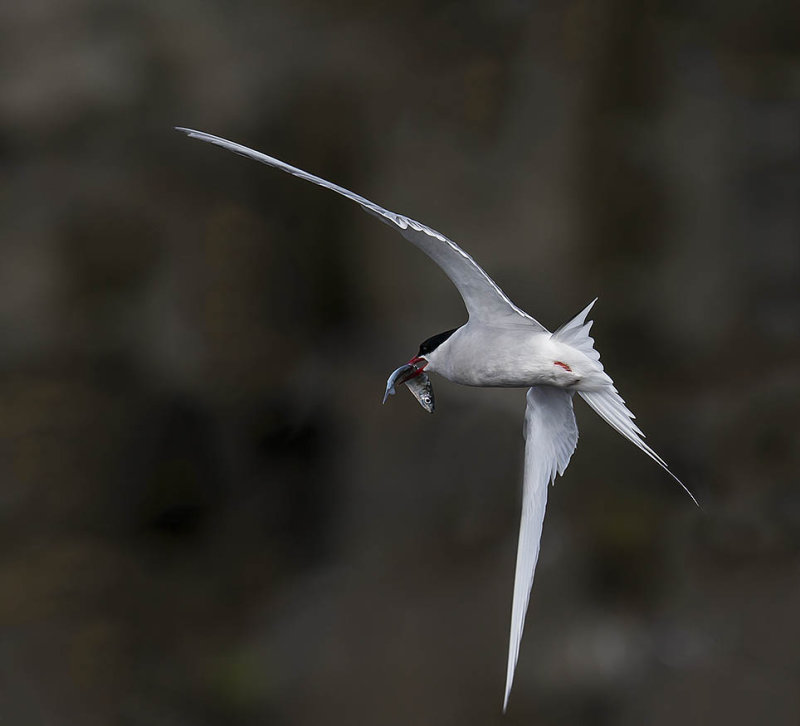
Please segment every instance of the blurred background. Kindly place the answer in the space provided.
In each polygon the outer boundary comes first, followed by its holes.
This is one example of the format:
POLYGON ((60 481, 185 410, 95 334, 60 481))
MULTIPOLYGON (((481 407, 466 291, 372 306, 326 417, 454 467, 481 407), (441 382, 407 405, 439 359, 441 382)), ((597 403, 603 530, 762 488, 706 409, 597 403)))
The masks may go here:
POLYGON ((794 725, 800 722, 800 403, 800 7, 795 1, 407 2, 37 0, 0 6, 0 654, 0 719, 5 724, 195 726, 274 724, 794 725), (594 333, 605 364, 655 447, 700 499, 701 512, 660 469, 577 402, 581 440, 567 475, 551 492, 542 550, 509 714, 501 714, 521 485, 523 392, 467 389, 436 379, 437 413, 427 417, 407 392, 379 405, 386 378, 429 336, 465 322, 461 300, 441 272, 400 236, 339 197, 171 130, 187 125, 240 141, 322 175, 437 228, 465 246, 518 304, 553 330, 598 295, 594 333))

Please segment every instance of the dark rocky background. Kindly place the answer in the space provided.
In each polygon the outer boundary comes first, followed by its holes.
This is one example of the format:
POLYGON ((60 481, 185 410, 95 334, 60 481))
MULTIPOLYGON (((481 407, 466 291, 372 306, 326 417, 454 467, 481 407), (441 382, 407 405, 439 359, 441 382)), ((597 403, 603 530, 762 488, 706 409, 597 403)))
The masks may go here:
POLYGON ((0 721, 15 725, 244 726, 267 724, 795 725, 800 722, 800 410, 800 7, 795 0, 699 2, 328 2, 34 0, 0 6, 0 721), (440 272, 398 235, 332 194, 175 133, 172 125, 188 125, 238 140, 321 174, 437 228, 461 242, 520 305, 554 328, 599 294, 594 331, 605 363, 655 446, 701 499, 701 513, 664 473, 579 404, 581 440, 567 476, 552 491, 528 625, 508 717, 500 717, 518 519, 523 392, 470 390, 437 380, 438 413, 428 418, 405 392, 381 407, 385 377, 427 337, 465 320, 459 297, 440 272))

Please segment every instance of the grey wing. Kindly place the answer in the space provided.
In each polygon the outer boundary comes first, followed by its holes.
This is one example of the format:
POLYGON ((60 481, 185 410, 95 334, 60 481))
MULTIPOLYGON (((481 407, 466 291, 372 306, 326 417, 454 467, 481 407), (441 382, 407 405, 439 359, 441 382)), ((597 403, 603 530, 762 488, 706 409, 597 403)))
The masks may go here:
POLYGON ((207 133, 180 127, 175 128, 191 137, 208 142, 284 171, 305 180, 334 191, 354 201, 385 223, 398 229, 403 236, 436 262, 455 285, 463 299, 471 319, 485 322, 529 325, 546 332, 543 326, 515 305, 477 263, 455 243, 436 231, 407 217, 390 211, 342 187, 269 156, 234 142, 207 133))
POLYGON ((515 575, 506 685, 503 708, 505 713, 514 677, 529 599, 539 552, 547 498, 547 488, 557 474, 563 474, 577 445, 578 433, 572 405, 572 392, 546 386, 538 386, 528 389, 524 432, 526 438, 522 510, 515 575))

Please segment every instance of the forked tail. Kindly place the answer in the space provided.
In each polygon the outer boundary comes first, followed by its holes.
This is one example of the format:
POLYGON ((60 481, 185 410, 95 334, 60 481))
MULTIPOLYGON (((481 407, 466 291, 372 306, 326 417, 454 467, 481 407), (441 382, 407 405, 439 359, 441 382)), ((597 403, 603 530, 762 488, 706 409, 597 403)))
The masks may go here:
MULTIPOLYGON (((686 492, 699 508, 697 500, 691 492, 675 474, 671 472, 666 463, 644 440, 644 434, 634 422, 635 416, 628 408, 612 382, 606 388, 596 391, 579 391, 580 396, 611 426, 661 466, 686 492)), ((589 334, 593 321, 586 321, 587 316, 597 299, 596 297, 587 307, 553 334, 553 338, 570 345, 579 350, 596 363, 600 370, 603 370, 599 353, 594 347, 594 340, 589 334)))

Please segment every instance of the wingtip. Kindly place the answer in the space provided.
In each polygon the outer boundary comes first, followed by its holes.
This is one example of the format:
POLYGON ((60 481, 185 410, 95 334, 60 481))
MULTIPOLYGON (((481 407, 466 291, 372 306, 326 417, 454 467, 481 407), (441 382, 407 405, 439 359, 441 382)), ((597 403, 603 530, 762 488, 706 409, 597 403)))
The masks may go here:
POLYGON ((189 128, 185 127, 175 126, 173 129, 184 134, 190 138, 194 138, 203 140, 204 137, 208 137, 209 135, 199 131, 189 128))
POLYGON ((212 142, 216 143, 221 141, 225 142, 226 140, 220 138, 206 132, 186 127, 175 126, 174 130, 181 132, 188 136, 188 137, 200 140, 212 142))

